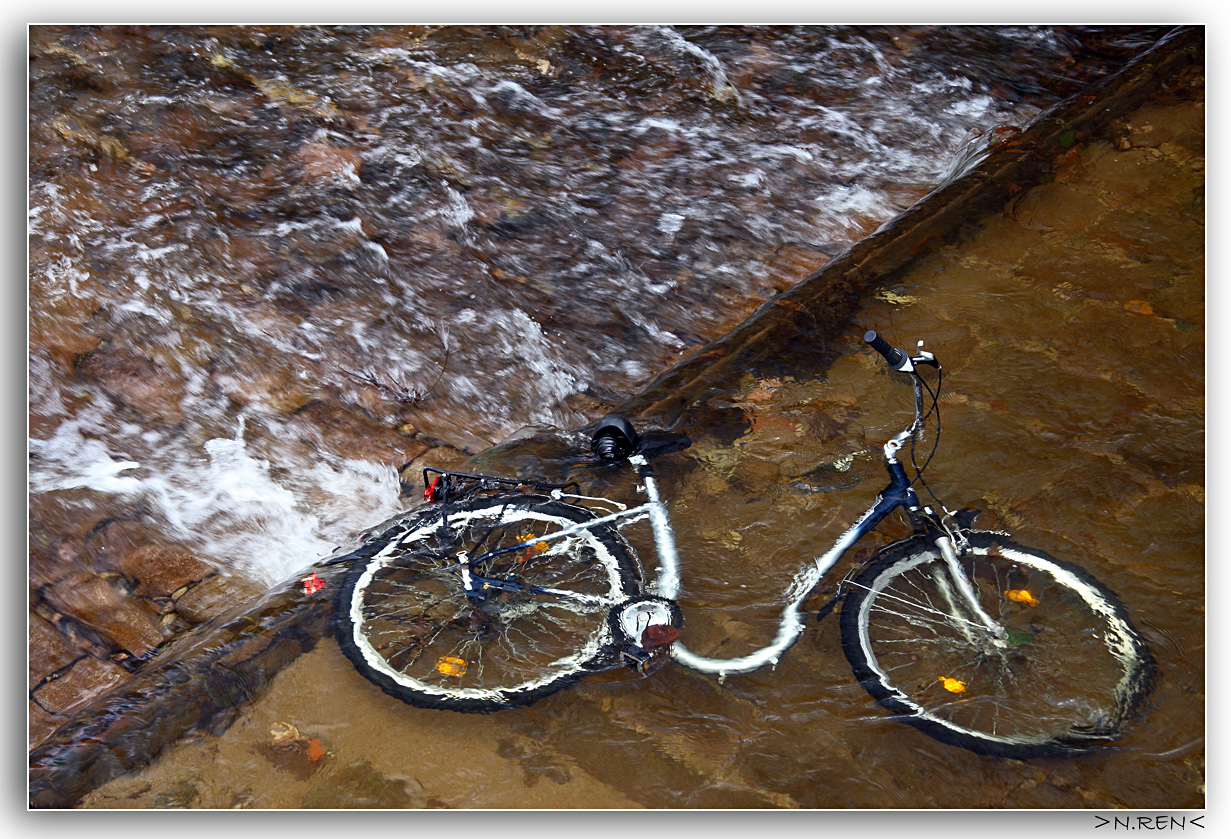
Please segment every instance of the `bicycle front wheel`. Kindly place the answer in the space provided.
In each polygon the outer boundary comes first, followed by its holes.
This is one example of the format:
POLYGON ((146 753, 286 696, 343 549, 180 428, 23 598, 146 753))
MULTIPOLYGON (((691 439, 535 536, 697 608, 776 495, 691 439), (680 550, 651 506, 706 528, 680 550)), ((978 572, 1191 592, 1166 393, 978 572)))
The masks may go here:
POLYGON ((413 705, 469 712, 486 712, 528 704, 567 685, 607 662, 613 637, 608 618, 613 607, 637 593, 637 575, 627 542, 610 526, 587 527, 564 536, 552 535, 595 517, 588 509, 541 497, 520 495, 441 505, 407 520, 404 525, 380 536, 385 545, 369 558, 355 563, 340 588, 337 633, 342 650, 360 672, 386 692, 413 705), (512 582, 511 590, 495 588, 467 594, 458 562, 463 555, 473 559, 523 543, 530 544, 469 568, 486 579, 512 582))
POLYGON ((841 615, 842 644, 849 662, 864 688, 903 721, 945 742, 985 754, 1021 759, 1083 751, 1115 740, 1134 717, 1150 681, 1154 659, 1114 594, 1081 569, 992 533, 967 532, 970 547, 958 559, 992 628, 968 606, 938 548, 920 536, 893 545, 852 581, 841 615))

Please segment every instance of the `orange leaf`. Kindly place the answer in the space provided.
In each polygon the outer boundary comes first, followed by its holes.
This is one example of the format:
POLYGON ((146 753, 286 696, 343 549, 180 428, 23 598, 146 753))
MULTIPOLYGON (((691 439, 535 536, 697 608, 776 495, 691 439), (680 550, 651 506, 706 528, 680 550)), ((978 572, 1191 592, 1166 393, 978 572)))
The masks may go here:
POLYGON ((436 664, 436 670, 443 674, 460 678, 467 671, 467 663, 463 659, 452 656, 444 656, 439 658, 436 664))
POLYGON ((320 740, 315 738, 308 740, 308 757, 310 762, 315 762, 323 757, 327 757, 328 753, 320 740))
POLYGON ((545 541, 540 541, 527 547, 516 559, 519 564, 523 564, 530 559, 547 550, 551 546, 545 541))
POLYGON ((1144 315, 1153 315, 1154 311, 1151 305, 1147 301, 1137 300, 1130 300, 1125 303, 1124 307, 1127 311, 1144 315))

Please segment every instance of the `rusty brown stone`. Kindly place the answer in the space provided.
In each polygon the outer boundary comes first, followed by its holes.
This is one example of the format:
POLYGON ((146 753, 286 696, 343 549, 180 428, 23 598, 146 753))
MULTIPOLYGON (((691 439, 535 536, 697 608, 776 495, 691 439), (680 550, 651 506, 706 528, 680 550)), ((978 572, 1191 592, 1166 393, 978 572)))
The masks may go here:
POLYGON ((272 244, 255 236, 232 235, 225 238, 212 238, 205 243, 205 252, 224 267, 233 276, 247 278, 264 278, 276 276, 281 269, 283 259, 272 244))
POLYGON ((177 103, 169 106, 156 130, 133 132, 126 137, 129 150, 139 157, 182 159, 189 154, 207 149, 223 138, 225 132, 216 113, 205 109, 177 103))
MULTIPOLYGON (((100 343, 100 338, 91 331, 90 324, 99 306, 97 294, 93 289, 97 282, 92 276, 84 272, 75 278, 78 294, 48 294, 48 284, 31 282, 29 287, 31 296, 28 322, 30 350, 45 349, 53 353, 58 359, 66 362, 81 354, 94 350, 100 343)), ((50 254, 32 252, 30 256, 31 273, 50 271, 50 254)))
POLYGON ((240 405, 258 404, 282 413, 291 413, 301 408, 311 400, 308 390, 296 377, 293 370, 286 367, 265 365, 259 366, 244 360, 234 366, 211 373, 211 383, 240 405))
POLYGON ((115 570, 136 584, 133 594, 143 597, 168 597, 178 588, 203 579, 213 573, 213 568, 195 557, 192 552, 164 540, 154 531, 140 523, 112 521, 99 528, 89 536, 87 547, 92 567, 97 571, 115 570))
POLYGON ((86 379, 95 381, 108 393, 129 407, 143 414, 162 419, 174 419, 180 415, 180 401, 184 395, 182 382, 148 358, 125 349, 103 348, 80 358, 76 364, 77 372, 86 379))
POLYGON ((79 650, 48 621, 36 614, 31 613, 28 617, 28 685, 31 689, 50 674, 68 665, 81 654, 79 650))
POLYGON ((64 722, 64 718, 48 712, 31 699, 28 703, 28 746, 31 750, 43 742, 64 722))
POLYGON ((362 161, 358 151, 353 148, 340 148, 322 141, 308 143, 298 149, 291 157, 302 167, 305 177, 314 180, 348 180, 358 177, 358 171, 362 161))
POLYGON ((89 656, 84 656, 60 677, 46 682, 33 693, 34 700, 45 710, 54 714, 69 715, 105 689, 125 679, 129 673, 118 664, 89 656))
POLYGON ((52 608, 95 630, 110 643, 136 657, 142 657, 161 644, 168 635, 152 606, 139 598, 121 597, 106 580, 87 571, 80 571, 57 584, 44 590, 44 597, 52 608))
POLYGON ((190 587, 175 600, 175 611, 183 619, 194 624, 204 623, 251 599, 261 591, 261 587, 240 578, 215 574, 190 587))
POLYGON ((429 449, 406 465, 399 473, 402 481, 413 487, 421 488, 424 468, 433 468, 447 470, 462 470, 464 462, 469 457, 464 452, 447 445, 441 445, 429 449))
POLYGON ((83 565, 80 557, 81 543, 73 537, 67 537, 48 539, 44 533, 32 533, 29 548, 30 585, 34 587, 55 583, 82 569, 83 565))
POLYGON ((340 405, 315 400, 295 413, 294 420, 297 431, 305 438, 325 449, 351 459, 388 463, 400 467, 427 451, 429 447, 426 443, 401 435, 394 429, 382 426, 367 418, 340 405))
POLYGON ((138 584, 134 593, 146 597, 168 597, 177 589, 186 584, 204 579, 213 572, 212 567, 201 561, 187 551, 173 547, 150 544, 142 546, 127 554, 121 559, 119 568, 126 575, 136 580, 138 584))

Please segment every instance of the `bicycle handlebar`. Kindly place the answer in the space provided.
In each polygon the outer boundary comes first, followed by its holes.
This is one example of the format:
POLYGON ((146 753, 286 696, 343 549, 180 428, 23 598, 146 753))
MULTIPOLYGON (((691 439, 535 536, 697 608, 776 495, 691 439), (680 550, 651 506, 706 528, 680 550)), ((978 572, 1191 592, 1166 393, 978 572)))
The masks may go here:
POLYGON ((891 367, 896 370, 901 369, 908 357, 905 352, 892 346, 874 330, 867 330, 863 337, 864 341, 885 358, 891 367))

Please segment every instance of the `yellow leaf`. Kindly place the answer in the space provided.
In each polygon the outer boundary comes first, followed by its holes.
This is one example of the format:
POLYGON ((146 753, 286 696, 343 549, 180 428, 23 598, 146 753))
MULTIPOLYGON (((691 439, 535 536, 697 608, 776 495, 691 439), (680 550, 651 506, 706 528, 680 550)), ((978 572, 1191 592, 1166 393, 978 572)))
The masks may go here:
POLYGON ((1006 597, 1015 602, 1023 603, 1030 606, 1035 606, 1039 605, 1039 601, 1027 590, 1006 590, 1004 593, 1006 597))
MULTIPOLYGON (((520 564, 525 562, 549 549, 549 544, 545 541, 539 541, 530 545, 520 554, 516 557, 516 561, 520 564)), ((531 538, 533 538, 532 534, 528 534, 521 537, 521 541, 527 541, 531 538)))
POLYGON ((937 679, 942 682, 943 687, 950 692, 959 694, 966 692, 966 683, 957 679, 943 676, 937 679))
POLYGON ((460 677, 466 672, 467 666, 466 662, 461 658, 450 656, 444 656, 439 659, 436 665, 436 669, 443 674, 451 676, 460 677))
POLYGON ((284 722, 277 722, 270 731, 275 743, 285 742, 291 740, 296 740, 300 738, 300 734, 295 726, 284 722))

